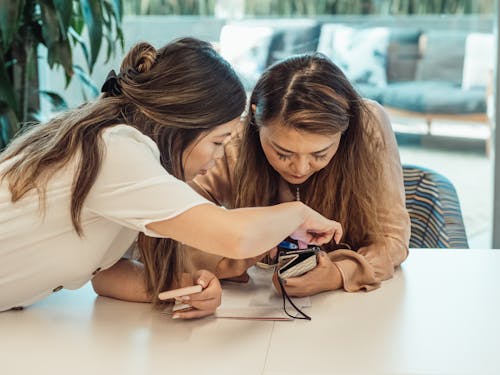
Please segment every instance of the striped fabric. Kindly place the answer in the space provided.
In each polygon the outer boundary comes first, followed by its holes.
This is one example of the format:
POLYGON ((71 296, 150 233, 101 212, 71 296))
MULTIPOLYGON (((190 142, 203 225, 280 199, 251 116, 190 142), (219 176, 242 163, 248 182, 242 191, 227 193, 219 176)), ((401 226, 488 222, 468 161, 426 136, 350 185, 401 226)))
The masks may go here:
POLYGON ((410 248, 468 248, 468 244, 459 203, 455 188, 447 178, 434 171, 416 166, 404 165, 403 172, 406 197, 406 206, 410 216, 411 226, 410 248))

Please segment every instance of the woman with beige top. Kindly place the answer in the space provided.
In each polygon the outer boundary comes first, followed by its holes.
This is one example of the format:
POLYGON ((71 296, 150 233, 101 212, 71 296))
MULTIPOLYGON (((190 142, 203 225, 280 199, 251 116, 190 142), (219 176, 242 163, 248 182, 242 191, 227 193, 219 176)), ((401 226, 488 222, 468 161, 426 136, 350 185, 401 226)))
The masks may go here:
MULTIPOLYGON (((333 242, 322 247, 324 251, 318 257, 318 266, 301 277, 287 279, 285 288, 290 296, 305 296, 328 290, 343 289, 350 292, 376 289, 383 280, 392 277, 395 268, 407 258, 410 229, 410 221, 405 206, 404 186, 398 149, 388 116, 378 103, 361 99, 338 67, 320 53, 289 58, 269 68, 258 81, 251 95, 247 122, 241 133, 226 146, 226 155, 207 175, 196 178, 193 184, 196 190, 212 201, 227 207, 245 207, 300 200, 324 215, 342 223, 344 235, 342 242, 348 244, 351 249, 341 249, 333 242)), ((242 261, 206 255, 193 251, 191 255, 192 267, 211 269, 220 278, 245 278, 245 270, 257 260, 242 261)))
MULTIPOLYGON (((198 176, 191 185, 205 197, 227 208, 272 205, 282 202, 301 201, 326 216, 342 223, 344 235, 340 246, 333 241, 321 247, 325 252, 319 253, 317 267, 300 277, 286 279, 286 291, 291 296, 306 296, 329 290, 343 289, 350 292, 375 289, 386 279, 392 277, 395 268, 407 258, 410 229, 409 217, 406 210, 402 172, 396 141, 388 118, 382 107, 374 102, 361 99, 339 68, 323 55, 315 53, 290 58, 271 67, 263 74, 252 92, 247 118, 244 127, 226 146, 226 153, 206 175, 198 176)), ((190 268, 211 270, 220 278, 246 280, 246 270, 261 258, 238 260, 203 253, 193 249, 190 255, 190 268)))

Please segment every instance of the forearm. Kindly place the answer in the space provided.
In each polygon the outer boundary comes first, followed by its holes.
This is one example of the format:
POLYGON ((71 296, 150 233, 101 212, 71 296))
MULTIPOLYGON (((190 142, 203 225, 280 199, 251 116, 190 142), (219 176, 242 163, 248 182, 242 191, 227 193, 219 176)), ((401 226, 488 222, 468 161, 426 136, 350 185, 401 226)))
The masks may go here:
POLYGON ((341 274, 343 283, 343 288, 349 292, 355 292, 361 290, 369 291, 378 288, 383 280, 389 279, 393 276, 395 268, 405 259, 408 253, 408 247, 398 240, 386 238, 386 240, 361 248, 357 252, 349 250, 340 250, 334 251, 328 254, 330 259, 338 268, 341 274))
POLYGON ((401 264, 406 258, 408 254, 408 246, 396 238, 385 237, 382 241, 369 245, 358 250, 358 254, 364 257, 373 269, 373 273, 377 279, 382 281, 390 278, 393 276, 395 268, 401 264))
POLYGON ((111 267, 98 273, 92 280, 92 284, 95 291, 98 295, 134 302, 151 302, 152 298, 147 292, 144 277, 144 268, 143 264, 137 261, 129 259, 122 259, 111 267))
POLYGON ((169 220, 149 224, 148 228, 162 235, 207 252, 235 259, 245 259, 261 254, 273 247, 301 226, 306 218, 306 208, 301 202, 290 202, 269 207, 247 208, 228 210, 212 205, 202 205, 196 206, 169 220))
POLYGON ((252 248, 257 246, 262 250, 250 256, 258 255, 272 248, 301 226, 305 219, 306 214, 304 205, 299 202, 289 202, 268 207, 250 208, 242 208, 229 211, 232 217, 228 217, 228 223, 235 222, 241 223, 241 227, 236 230, 245 232, 244 240, 248 248, 252 248))

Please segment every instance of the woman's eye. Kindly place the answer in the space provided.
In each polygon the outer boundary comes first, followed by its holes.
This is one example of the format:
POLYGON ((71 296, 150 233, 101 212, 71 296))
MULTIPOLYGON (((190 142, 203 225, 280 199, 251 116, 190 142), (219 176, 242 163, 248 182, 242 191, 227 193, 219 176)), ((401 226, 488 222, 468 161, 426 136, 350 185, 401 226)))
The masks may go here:
POLYGON ((324 155, 314 155, 315 160, 319 161, 323 161, 326 160, 328 155, 326 154, 322 154, 324 155))
POLYGON ((291 156, 290 155, 280 154, 282 153, 277 153, 278 156, 280 160, 286 161, 284 160, 289 160, 291 156))
POLYGON ((214 145, 218 147, 221 146, 223 146, 223 142, 213 142, 214 145))

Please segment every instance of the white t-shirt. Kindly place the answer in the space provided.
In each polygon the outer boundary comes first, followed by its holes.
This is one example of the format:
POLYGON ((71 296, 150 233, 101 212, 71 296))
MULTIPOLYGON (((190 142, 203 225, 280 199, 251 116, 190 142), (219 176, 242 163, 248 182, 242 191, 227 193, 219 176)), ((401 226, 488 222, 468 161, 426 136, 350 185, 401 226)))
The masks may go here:
MULTIPOLYGON (((132 127, 124 125, 118 125, 102 131, 105 148, 101 170, 83 205, 81 218, 83 237, 77 235, 72 224, 70 213, 71 188, 75 171, 75 163, 70 163, 52 177, 47 186, 46 197, 46 209, 43 216, 39 208, 39 199, 36 191, 31 191, 13 205, 6 179, 0 185, 0 311, 19 306, 26 306, 62 288, 75 289, 80 287, 92 278, 94 271, 108 268, 120 259, 141 230, 149 236, 162 237, 146 228, 146 224, 174 217, 196 205, 209 203, 183 182, 170 175, 161 165, 159 149, 151 139, 132 127)), ((9 160, 0 165, 0 171, 13 161, 9 160)))

